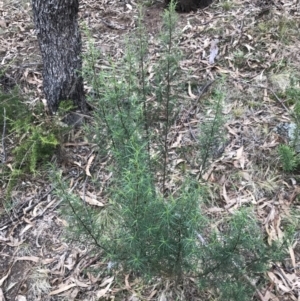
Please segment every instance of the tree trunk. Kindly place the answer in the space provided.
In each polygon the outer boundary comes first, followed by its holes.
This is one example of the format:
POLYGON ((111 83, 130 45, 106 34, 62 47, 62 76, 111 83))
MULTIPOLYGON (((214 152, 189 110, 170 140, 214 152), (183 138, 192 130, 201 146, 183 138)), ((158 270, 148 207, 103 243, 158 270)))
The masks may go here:
POLYGON ((82 66, 81 51, 81 36, 77 19, 79 7, 79 0, 32 0, 34 20, 37 31, 37 35, 43 60, 43 83, 44 91, 50 113, 55 113, 58 109, 60 101, 65 100, 71 100, 84 112, 86 108, 86 105, 83 84, 83 80, 80 74, 82 66))

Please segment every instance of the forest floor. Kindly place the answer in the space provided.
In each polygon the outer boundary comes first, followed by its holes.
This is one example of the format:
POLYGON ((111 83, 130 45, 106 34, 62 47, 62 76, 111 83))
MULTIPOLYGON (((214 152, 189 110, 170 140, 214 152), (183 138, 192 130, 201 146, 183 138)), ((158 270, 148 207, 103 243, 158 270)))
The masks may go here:
MULTIPOLYGON (((284 92, 291 86, 291 78, 299 87, 300 71, 300 4, 298 0, 274 1, 216 0, 209 8, 195 12, 179 14, 178 28, 181 33, 180 47, 184 55, 179 65, 191 83, 200 89, 220 76, 224 78, 222 89, 226 96, 224 110, 227 141, 223 154, 213 161, 206 179, 211 192, 211 205, 207 213, 218 219, 242 206, 250 205, 254 207, 258 219, 264 227, 269 243, 283 236, 282 222, 289 216, 291 211, 299 208, 300 179, 298 173, 283 173, 277 150, 280 144, 288 142, 288 134, 279 132, 280 128, 292 122, 291 111, 284 92), (218 55, 211 61, 212 44, 218 47, 218 55)), ((5 201, 5 188, 7 183, 2 176, 0 182, 0 301, 25 300, 175 300, 175 284, 158 279, 154 284, 148 285, 127 275, 107 276, 93 274, 89 269, 107 270, 107 263, 98 258, 90 257, 87 249, 67 242, 63 236, 65 221, 59 210, 60 200, 52 192, 47 173, 43 171, 36 177, 30 175, 18 183, 11 194, 13 202, 8 210, 5 201)), ((0 87, 7 92, 18 86, 22 92, 26 104, 33 110, 36 105, 45 102, 42 90, 42 62, 33 24, 30 1, 24 0, 0 0, 0 87)), ((135 1, 82 0, 80 4, 80 22, 88 27, 97 47, 104 56, 109 56, 116 61, 124 55, 124 38, 135 29, 138 12, 135 1)), ((83 139, 82 129, 76 129, 69 137, 64 146, 64 156, 59 160, 60 168, 71 178, 73 192, 80 194, 84 188, 89 197, 105 204, 100 192, 95 191, 92 184, 86 183, 82 176, 82 171, 98 173, 93 146, 83 139)), ((262 290, 260 300, 256 294, 252 300, 276 301, 287 300, 300 300, 300 250, 299 241, 288 247, 288 254, 285 262, 271 267, 266 275, 267 283, 262 290)), ((156 61, 155 51, 157 37, 162 25, 163 3, 148 1, 145 10, 145 21, 149 36, 150 60, 156 61)), ((190 104, 197 100, 198 94, 187 83, 183 96, 190 104)), ((10 168, 13 163, 13 144, 7 143, 7 158, 4 164, 10 168)), ((194 127, 197 123, 197 108, 192 106, 194 111, 188 123, 194 127)), ((191 300, 210 300, 193 293, 191 283, 189 295, 191 300)), ((171 142, 175 149, 180 147, 181 138, 171 142)), ((190 127, 182 123, 182 133, 189 132, 190 127)), ((87 38, 84 34, 83 42, 86 50, 87 38)))

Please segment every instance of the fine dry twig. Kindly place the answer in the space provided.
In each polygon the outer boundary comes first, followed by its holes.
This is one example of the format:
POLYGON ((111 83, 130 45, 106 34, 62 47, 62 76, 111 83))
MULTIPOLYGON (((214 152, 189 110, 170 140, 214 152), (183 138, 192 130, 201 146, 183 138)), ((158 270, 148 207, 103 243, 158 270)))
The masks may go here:
POLYGON ((3 124, 2 141, 3 157, 2 163, 5 163, 6 161, 6 148, 5 143, 6 127, 6 110, 4 106, 3 111, 4 109, 3 116, 3 124))
POLYGON ((255 87, 268 90, 269 91, 273 94, 277 102, 281 105, 283 109, 285 109, 287 113, 290 113, 290 111, 285 105, 282 101, 277 95, 274 91, 274 90, 268 87, 264 86, 256 85, 252 85, 255 87))

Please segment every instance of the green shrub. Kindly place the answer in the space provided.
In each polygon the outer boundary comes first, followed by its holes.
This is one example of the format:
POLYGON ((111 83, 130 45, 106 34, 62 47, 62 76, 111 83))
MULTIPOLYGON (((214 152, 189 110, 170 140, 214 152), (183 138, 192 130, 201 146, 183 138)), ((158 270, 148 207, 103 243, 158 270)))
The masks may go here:
POLYGON ((278 147, 278 151, 280 158, 280 160, 282 164, 283 170, 287 172, 291 172, 295 170, 299 165, 299 158, 296 153, 294 149, 290 146, 286 145, 281 145, 278 147))
MULTIPOLYGON (((276 244, 269 248, 265 243, 263 233, 253 215, 251 209, 238 211, 224 222, 224 231, 217 231, 211 226, 215 223, 205 215, 203 209, 203 201, 206 195, 206 187, 188 173, 174 181, 172 173, 174 169, 170 162, 170 145, 169 136, 176 119, 180 113, 179 99, 180 77, 178 40, 176 36, 175 7, 171 4, 169 10, 165 11, 163 32, 160 36, 159 60, 153 68, 154 76, 147 79, 147 38, 140 19, 136 34, 137 40, 130 38, 123 60, 118 63, 110 62, 105 70, 97 70, 98 55, 91 43, 89 52, 85 59, 84 75, 94 92, 89 97, 95 108, 93 124, 86 129, 92 142, 98 145, 98 156, 106 158, 107 165, 102 170, 103 174, 111 173, 110 183, 98 183, 98 188, 103 190, 109 204, 103 207, 89 206, 84 199, 68 189, 69 185, 63 178, 61 172, 53 170, 52 180, 57 196, 63 200, 62 212, 70 227, 68 234, 95 252, 101 251, 104 256, 114 268, 145 277, 161 277, 175 280, 181 285, 185 276, 193 277, 202 289, 211 290, 223 300, 248 300, 254 291, 250 280, 259 278, 267 268, 271 260, 278 260, 279 252, 276 244)), ((200 137, 191 153, 197 154, 197 162, 201 172, 207 169, 212 150, 222 137, 221 130, 223 124, 222 111, 223 93, 214 92, 213 114, 205 117, 206 122, 200 126, 200 137)), ((97 186, 97 179, 93 179, 93 183, 97 186)))
POLYGON ((18 129, 19 134, 26 134, 26 137, 21 140, 20 144, 12 151, 15 156, 15 166, 20 169, 24 172, 29 172, 33 174, 37 172, 38 168, 38 164, 43 164, 47 162, 53 154, 57 147, 60 143, 57 136, 55 134, 45 130, 42 126, 36 126, 32 124, 28 123, 26 128, 18 129))
POLYGON ((11 155, 13 158, 13 163, 8 166, 3 165, 3 171, 2 178, 6 183, 6 198, 9 199, 12 190, 19 178, 28 173, 35 175, 41 167, 45 165, 57 149, 62 140, 62 136, 68 129, 55 122, 52 122, 49 117, 45 116, 41 108, 37 105, 32 112, 25 103, 18 91, 15 90, 9 93, 0 93, 0 113, 0 122, 2 129, 2 138, 5 148, 5 155, 11 155), (7 137, 10 137, 10 143, 9 145, 7 137), (13 149, 11 146, 11 141, 14 145, 13 149))
POLYGON ((221 300, 228 300, 245 301, 250 300, 255 290, 252 285, 257 277, 262 277, 263 273, 268 269, 271 262, 281 260, 283 253, 281 249, 281 244, 275 242, 270 248, 265 242, 265 238, 257 222, 251 209, 241 209, 236 212, 224 222, 224 227, 222 231, 215 231, 211 233, 209 240, 205 246, 200 250, 202 258, 201 263, 201 267, 202 271, 199 275, 201 287, 216 287, 222 296, 221 300))
POLYGON ((8 93, 5 93, 0 91, 0 126, 2 130, 4 126, 5 123, 6 127, 6 130, 9 131, 13 121, 19 119, 23 120, 24 118, 28 118, 28 110, 20 94, 17 89, 15 89, 8 93))

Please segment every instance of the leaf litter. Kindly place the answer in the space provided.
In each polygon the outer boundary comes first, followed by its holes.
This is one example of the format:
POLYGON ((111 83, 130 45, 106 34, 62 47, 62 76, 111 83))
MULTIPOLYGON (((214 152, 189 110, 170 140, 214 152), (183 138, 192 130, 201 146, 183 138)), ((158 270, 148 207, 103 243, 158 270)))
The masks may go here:
MULTIPOLYGON (((204 100, 210 97, 210 88, 217 76, 223 76, 226 96, 225 109, 228 120, 226 124, 227 140, 221 152, 211 163, 210 169, 203 175, 209 186, 212 205, 207 208, 207 212, 218 219, 240 207, 249 204, 255 207, 257 216, 265 228, 268 244, 282 237, 282 222, 289 217, 291 207, 298 208, 299 186, 296 179, 279 173, 274 168, 279 164, 273 150, 286 139, 274 130, 279 123, 290 121, 289 111, 280 97, 282 87, 271 80, 271 75, 286 72, 299 76, 300 64, 299 42, 300 38, 298 27, 300 15, 299 0, 275 1, 231 1, 229 9, 223 1, 217 1, 207 9, 180 15, 178 27, 182 34, 180 46, 185 56, 179 65, 190 81, 183 96, 185 105, 179 121, 170 135, 170 165, 174 174, 167 186, 174 188, 177 179, 181 178, 180 164, 188 163, 177 154, 182 146, 194 144, 197 134, 197 127, 205 109, 204 100), (196 83, 198 90, 193 90, 191 83, 196 83)), ((167 283, 155 278, 150 286, 137 279, 126 276, 122 281, 82 271, 88 268, 107 269, 107 264, 101 261, 101 256, 91 257, 85 248, 64 242, 61 235, 66 223, 63 216, 59 216, 57 210, 60 200, 53 196, 49 183, 42 180, 32 182, 30 178, 24 184, 16 187, 13 193, 14 204, 9 214, 1 213, 0 226, 0 300, 112 300, 119 294, 130 300, 174 300, 175 283, 167 283)), ((1 86, 5 91, 17 84, 28 97, 31 106, 41 101, 45 103, 42 91, 42 63, 31 15, 30 1, 22 0, 2 1, 0 3, 0 60, 1 86)), ((87 24, 99 49, 117 60, 123 55, 123 37, 134 28, 137 9, 135 2, 125 3, 104 0, 96 1, 85 0, 80 2, 80 21, 87 24)), ((62 166, 71 176, 71 188, 90 205, 105 206, 107 201, 101 192, 97 191, 89 184, 83 185, 79 176, 83 171, 88 177, 92 176, 98 163, 91 151, 93 146, 83 141, 79 135, 64 146, 67 154, 62 166)), ((289 257, 286 263, 275 263, 267 273, 268 281, 258 296, 261 300, 299 300, 299 270, 300 252, 299 241, 288 247, 289 257)), ((150 58, 155 63, 156 35, 161 26, 162 4, 158 1, 146 8, 145 17, 146 26, 149 30, 150 58)), ((205 296, 197 296, 194 289, 194 282, 189 279, 187 286, 190 291, 189 300, 204 300, 205 296)), ((98 173, 104 183, 112 176, 98 173)), ((190 172, 196 175, 200 171, 191 166, 190 172)), ((84 36, 84 50, 87 41, 84 36)))

